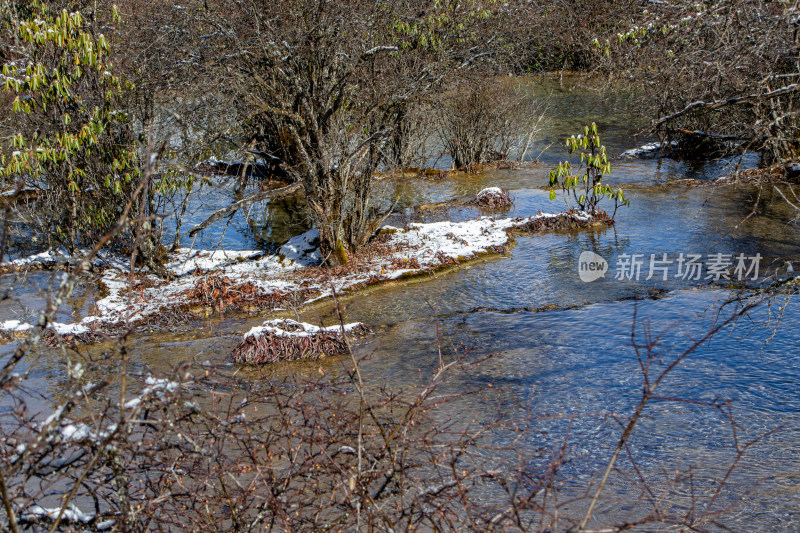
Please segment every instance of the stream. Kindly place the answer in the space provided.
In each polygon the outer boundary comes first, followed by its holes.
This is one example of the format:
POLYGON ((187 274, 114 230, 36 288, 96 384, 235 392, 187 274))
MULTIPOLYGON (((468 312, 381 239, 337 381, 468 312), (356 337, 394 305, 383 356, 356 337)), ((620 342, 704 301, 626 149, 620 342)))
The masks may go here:
MULTIPOLYGON (((748 218, 758 194, 754 187, 703 186, 734 169, 736 160, 686 162, 667 159, 617 159, 618 154, 651 140, 633 136, 639 129, 629 110, 636 100, 624 95, 607 96, 546 82, 540 90, 549 97, 548 122, 529 154, 541 154, 538 164, 442 180, 412 179, 378 184, 401 196, 398 214, 388 222, 394 225, 442 219, 467 220, 481 214, 470 207, 431 213, 415 211, 414 205, 471 197, 488 185, 510 189, 516 205, 506 216, 524 216, 563 209, 562 200, 549 201, 546 189, 550 169, 567 157, 562 140, 595 120, 614 167, 607 183, 624 187, 632 205, 620 208, 613 227, 574 232, 560 231, 520 237, 507 256, 493 257, 420 279, 369 288, 344 298, 347 321, 363 321, 376 332, 356 347, 358 355, 370 355, 361 368, 366 382, 399 390, 419 385, 436 370, 440 346, 446 359, 467 351, 469 359, 494 355, 469 375, 459 374, 447 385, 454 391, 488 390, 444 405, 442 418, 479 420, 497 417, 527 421, 521 445, 542 451, 542 462, 561 444, 568 430, 568 463, 562 472, 564 498, 584 494, 588 483, 600 476, 622 431, 621 423, 641 398, 642 374, 630 339, 635 312, 637 341, 644 342, 645 320, 660 337, 660 360, 669 362, 733 310, 736 304, 719 307, 737 294, 727 281, 676 278, 679 254, 761 256, 755 287, 764 283, 768 275, 785 275, 787 260, 800 266, 800 233, 793 210, 766 187, 758 202, 758 213, 748 218), (608 261, 606 277, 586 284, 578 275, 579 256, 588 250, 608 261), (644 261, 639 278, 618 275, 621 261, 638 253, 644 261), (651 254, 671 261, 665 281, 660 270, 647 280, 651 254), (694 187, 678 180, 695 179, 694 187)), ((797 531, 800 527, 800 306, 795 299, 767 301, 694 351, 664 382, 659 395, 693 401, 653 400, 633 434, 630 446, 638 468, 657 490, 669 486, 677 471, 692 473, 700 500, 707 499, 735 457, 731 425, 725 410, 702 404, 730 399, 740 443, 763 437, 749 448, 715 504, 720 509, 735 505, 722 522, 736 531, 797 531)), ((189 331, 134 336, 131 346, 135 368, 164 371, 186 360, 224 364, 234 371, 227 358, 242 333, 265 318, 232 316, 197 322, 189 331)), ((255 206, 248 218, 240 214, 199 237, 194 247, 223 246, 226 250, 267 248, 307 229, 292 200, 255 206)), ((627 520, 640 496, 630 460, 623 456, 591 525, 627 520)), ((41 353, 36 375, 45 396, 56 397, 64 376, 58 353, 41 353)), ((341 371, 342 361, 332 357, 316 363, 284 363, 270 370, 273 375, 341 371)), ((222 192, 211 190, 183 227, 187 228, 230 199, 222 192)), ((39 300, 30 295, 45 286, 51 274, 36 274, 18 291, 32 309, 39 300)), ((325 303, 303 311, 299 317, 308 322, 332 321, 331 304, 325 303)), ((669 507, 684 508, 692 501, 685 481, 669 491, 669 507)), ((22 318, 20 309, 4 307, 3 318, 22 318)), ((580 516, 586 501, 563 508, 580 516)), ((513 436, 500 430, 495 437, 499 445, 513 436)), ((758 157, 747 155, 743 164, 755 166, 758 157)), ((0 347, 1 354, 11 353, 14 343, 0 347)), ((89 306, 83 297, 72 308, 89 306)), ((238 376, 257 378, 243 369, 238 376)))

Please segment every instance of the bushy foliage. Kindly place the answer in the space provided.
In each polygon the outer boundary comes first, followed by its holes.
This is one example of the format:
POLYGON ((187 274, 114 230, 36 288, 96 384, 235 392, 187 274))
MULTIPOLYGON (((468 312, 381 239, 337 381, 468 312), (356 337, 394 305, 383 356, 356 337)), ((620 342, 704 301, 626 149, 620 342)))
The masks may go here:
POLYGON ((601 213, 597 206, 605 197, 614 200, 614 210, 611 216, 613 220, 617 209, 621 205, 629 205, 630 201, 625 196, 624 192, 621 188, 616 190, 602 182, 603 177, 611 173, 612 167, 607 155, 605 147, 601 143, 596 122, 590 126, 585 126, 583 134, 566 138, 566 145, 571 154, 580 149, 580 165, 578 173, 573 174, 571 165, 569 161, 561 162, 555 169, 550 172, 550 199, 554 200, 556 196, 556 189, 560 187, 565 201, 568 205, 572 204, 582 211, 595 215, 601 213))
MULTIPOLYGON (((19 21, 19 36, 23 44, 17 55, 3 64, 2 91, 14 97, 11 111, 15 117, 13 135, 0 156, 0 173, 6 183, 38 191, 37 209, 26 214, 50 245, 61 244, 70 249, 92 242, 112 228, 142 179, 141 165, 137 151, 137 138, 124 107, 125 95, 132 87, 114 74, 106 37, 88 24, 81 12, 54 11, 45 3, 36 1, 29 4, 27 15, 19 21)), ((118 11, 112 10, 110 23, 119 23, 118 11)))

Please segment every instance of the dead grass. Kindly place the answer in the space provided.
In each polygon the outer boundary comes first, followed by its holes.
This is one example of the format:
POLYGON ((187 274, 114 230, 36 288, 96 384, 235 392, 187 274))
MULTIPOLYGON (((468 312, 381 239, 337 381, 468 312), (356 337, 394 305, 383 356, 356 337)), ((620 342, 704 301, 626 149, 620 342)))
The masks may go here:
POLYGON ((580 217, 577 210, 571 210, 554 217, 542 217, 531 220, 527 223, 516 226, 510 229, 510 233, 515 235, 532 233, 555 229, 567 230, 592 227, 597 226, 609 226, 614 223, 613 219, 605 212, 601 211, 591 218, 587 219, 580 217))
POLYGON ((795 183, 800 182, 800 169, 792 165, 785 166, 781 164, 777 164, 763 168, 757 168, 741 170, 731 175, 719 178, 712 183, 716 185, 735 184, 742 184, 757 185, 763 183, 795 183))
MULTIPOLYGON (((210 309, 221 314, 226 310, 237 311, 269 310, 280 307, 297 298, 299 294, 280 291, 267 292, 261 289, 251 282, 237 282, 226 276, 213 274, 200 277, 196 282, 194 287, 185 291, 181 294, 185 299, 185 305, 192 307, 199 306, 210 309)), ((307 296, 301 290, 300 297, 307 296)))
POLYGON ((473 199, 466 203, 467 205, 486 209, 499 210, 508 210, 514 206, 514 199, 507 190, 502 189, 498 192, 494 192, 482 191, 473 199))
MULTIPOLYGON (((310 359, 315 360, 327 356, 346 353, 347 345, 341 331, 333 331, 328 330, 303 336, 297 335, 281 335, 273 332, 265 331, 260 334, 246 336, 234 350, 232 356, 234 362, 246 364, 262 364, 303 359, 310 359)), ((365 325, 360 324, 346 334, 350 336, 364 335, 371 332, 365 325)), ((290 322, 283 325, 284 331, 301 330, 303 326, 290 322)))

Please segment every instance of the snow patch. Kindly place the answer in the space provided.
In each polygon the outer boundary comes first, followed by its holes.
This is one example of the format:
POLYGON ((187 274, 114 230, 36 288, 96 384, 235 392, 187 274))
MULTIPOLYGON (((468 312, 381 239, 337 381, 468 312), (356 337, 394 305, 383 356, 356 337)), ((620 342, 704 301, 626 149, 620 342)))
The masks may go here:
POLYGON ((89 328, 82 324, 64 324, 62 323, 55 322, 48 324, 57 334, 62 335, 77 335, 89 332, 89 328))
POLYGON ((319 245, 319 232, 316 228, 300 235, 296 236, 291 239, 279 249, 279 254, 291 261, 298 263, 304 266, 311 266, 319 264, 321 260, 318 247, 319 245))
POLYGON ((15 188, 8 189, 0 192, 0 196, 5 197, 12 197, 18 194, 36 192, 36 189, 30 187, 26 187, 18 190, 15 188))
POLYGON ((480 198, 485 196, 489 196, 503 194, 502 188, 496 187, 489 187, 483 189, 477 193, 476 198, 480 198))
POLYGON ((30 324, 24 323, 18 320, 8 320, 0 323, 0 330, 7 331, 26 331, 34 327, 30 324))
POLYGON ((61 432, 62 438, 66 441, 80 441, 85 439, 94 434, 88 426, 84 424, 72 425, 74 424, 69 424, 61 428, 61 432))
POLYGON ((199 269, 202 270, 212 270, 221 269, 263 254, 258 251, 216 251, 194 250, 182 248, 175 251, 170 262, 165 265, 167 269, 179 276, 187 274, 199 269))
POLYGON ((364 325, 361 323, 355 323, 345 324, 343 327, 339 325, 327 327, 322 327, 307 323, 300 322, 289 319, 277 319, 264 322, 262 326, 254 327, 244 335, 244 338, 252 337, 259 337, 265 334, 271 334, 282 337, 309 337, 325 333, 340 334, 343 328, 345 332, 350 332, 364 325))
POLYGON ((70 523, 81 523, 86 524, 92 522, 95 518, 94 514, 82 512, 76 505, 70 503, 62 514, 60 507, 50 508, 45 508, 37 504, 32 505, 27 511, 22 513, 21 518, 26 521, 33 521, 43 517, 52 520, 56 520, 61 513, 62 521, 70 523))
POLYGON ((165 379, 157 379, 152 376, 148 376, 145 381, 146 386, 142 391, 140 395, 131 399, 124 404, 124 409, 134 409, 145 399, 154 393, 157 397, 162 398, 164 397, 165 393, 173 393, 181 384, 165 379))
POLYGON ((10 266, 19 267, 28 266, 36 264, 51 264, 57 262, 58 259, 65 259, 65 257, 51 250, 49 250, 44 252, 17 259, 10 261, 5 261, 0 265, 5 266, 10 266))
POLYGON ((636 148, 627 150, 620 154, 620 157, 632 158, 637 157, 644 157, 655 154, 667 148, 674 147, 678 145, 677 141, 672 141, 668 143, 649 143, 636 148))

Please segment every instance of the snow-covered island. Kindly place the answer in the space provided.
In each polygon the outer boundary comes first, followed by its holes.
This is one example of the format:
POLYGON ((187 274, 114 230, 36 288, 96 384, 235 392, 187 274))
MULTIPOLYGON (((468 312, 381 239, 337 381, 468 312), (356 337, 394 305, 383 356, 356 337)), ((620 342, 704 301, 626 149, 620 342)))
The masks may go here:
MULTIPOLYGON (((142 271, 131 281, 127 264, 122 260, 97 262, 102 266, 101 284, 104 296, 96 302, 92 313, 73 323, 50 323, 51 332, 74 341, 90 342, 121 327, 164 329, 165 325, 226 310, 265 312, 282 309, 290 303, 302 305, 374 284, 437 271, 492 253, 503 253, 511 245, 514 233, 527 233, 556 228, 574 228, 603 223, 582 212, 541 213, 528 217, 502 218, 482 217, 469 221, 410 224, 406 230, 385 226, 349 264, 334 269, 321 267, 317 231, 313 230, 292 238, 272 256, 258 251, 217 251, 180 249, 170 255, 166 267, 175 277, 170 281, 142 271)), ((0 326, 7 336, 14 332, 23 333, 33 326, 17 320, 6 320, 0 326)), ((21 267, 33 260, 17 260, 21 267)))

